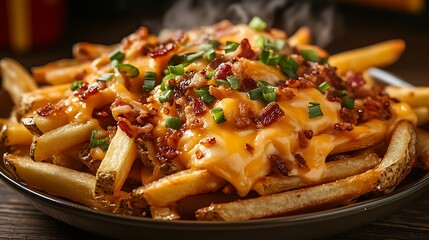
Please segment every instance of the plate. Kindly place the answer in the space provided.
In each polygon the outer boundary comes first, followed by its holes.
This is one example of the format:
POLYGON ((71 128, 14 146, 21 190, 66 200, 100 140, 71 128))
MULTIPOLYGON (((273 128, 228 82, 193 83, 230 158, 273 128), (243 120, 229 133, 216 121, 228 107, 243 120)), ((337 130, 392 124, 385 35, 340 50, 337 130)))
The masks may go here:
POLYGON ((345 206, 310 213, 238 222, 203 222, 182 220, 170 221, 156 221, 151 219, 119 215, 95 210, 85 206, 30 188, 24 183, 14 178, 7 170, 1 158, 0 167, 0 178, 9 186, 25 197, 35 207, 46 214, 58 220, 81 229, 108 237, 120 239, 133 239, 137 236, 143 239, 165 239, 170 238, 207 240, 214 239, 244 239, 249 240, 267 237, 273 240, 278 239, 310 239, 326 237, 345 232, 374 221, 395 211, 410 202, 429 187, 429 173, 415 169, 408 176, 392 193, 379 197, 365 200, 345 206))

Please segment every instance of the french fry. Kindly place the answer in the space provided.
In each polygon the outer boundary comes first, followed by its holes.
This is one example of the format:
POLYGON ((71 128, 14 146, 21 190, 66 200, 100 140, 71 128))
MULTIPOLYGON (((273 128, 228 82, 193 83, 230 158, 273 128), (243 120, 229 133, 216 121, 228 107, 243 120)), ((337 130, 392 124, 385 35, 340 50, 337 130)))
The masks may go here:
POLYGON ((87 68, 91 65, 88 63, 82 63, 78 65, 77 65, 59 68, 53 69, 45 72, 44 79, 45 82, 52 85, 56 85, 60 84, 71 83, 76 80, 78 75, 84 73, 86 68, 87 68))
POLYGON ((94 192, 95 196, 111 196, 119 193, 130 171, 132 165, 137 155, 136 145, 133 138, 131 138, 120 128, 118 128, 115 135, 112 140, 108 150, 97 171, 96 178, 96 183, 94 192))
POLYGON ((151 207, 150 209, 152 218, 158 220, 176 220, 180 219, 180 216, 174 207, 151 207))
POLYGON ((395 40, 391 40, 379 43, 365 47, 347 51, 332 55, 329 58, 329 65, 336 66, 339 72, 345 72, 351 70, 357 72, 361 72, 371 67, 383 67, 391 64, 397 61, 397 60, 405 49, 405 41, 397 39, 395 40))
POLYGON ((380 158, 374 153, 367 154, 369 153, 353 157, 332 161, 327 163, 322 177, 316 181, 307 181, 299 177, 293 176, 278 177, 270 176, 263 177, 262 179, 255 183, 253 189, 261 195, 267 195, 277 193, 296 188, 307 187, 324 183, 330 182, 362 173, 375 167, 380 162, 380 158))
POLYGON ((419 168, 421 168, 425 170, 429 170, 429 133, 421 128, 417 128, 416 132, 417 136, 417 140, 416 151, 417 157, 415 166, 419 168))
POLYGON ((429 102, 429 87, 401 87, 387 86, 386 88, 386 92, 391 96, 400 100, 407 103, 413 107, 427 107, 429 102))
POLYGON ((3 158, 6 166, 11 173, 31 187, 42 190, 51 194, 69 199, 83 204, 88 206, 92 206, 96 205, 96 201, 93 195, 93 191, 95 184, 95 177, 90 174, 74 170, 48 163, 36 162, 27 157, 22 157, 11 154, 5 154, 3 158))
POLYGON ((34 67, 31 70, 34 78, 36 82, 41 83, 46 83, 46 73, 53 70, 68 67, 80 65, 84 62, 78 59, 62 59, 60 60, 54 61, 42 66, 34 67))
POLYGON ((288 40, 288 42, 290 46, 295 46, 299 44, 310 44, 311 42, 311 33, 309 28, 307 27, 300 27, 288 40))
POLYGON ((96 125, 94 121, 88 121, 84 123, 75 122, 77 123, 71 123, 55 129, 46 133, 35 139, 31 145, 30 154, 35 161, 40 161, 45 160, 51 157, 52 155, 57 154, 73 146, 90 140, 91 132, 95 127, 96 125))
POLYGON ((421 126, 429 122, 429 106, 423 106, 421 107, 417 107, 413 108, 413 110, 417 117, 417 126, 421 126))
POLYGON ((54 129, 56 129, 65 125, 69 123, 69 120, 67 114, 66 114, 62 111, 58 111, 60 112, 55 112, 54 114, 47 116, 41 116, 37 114, 29 118, 33 118, 34 125, 43 133, 46 133, 54 129))
POLYGON ((37 84, 24 67, 20 64, 14 60, 9 58, 5 58, 0 61, 0 67, 2 75, 2 89, 6 90, 9 94, 14 104, 18 105, 21 99, 22 95, 26 93, 34 90, 37 88, 37 84))
POLYGON ((26 145, 31 144, 33 137, 33 135, 21 124, 17 122, 11 121, 6 122, 1 128, 0 133, 0 146, 26 145))
POLYGON ((212 174, 205 170, 188 169, 162 178, 147 185, 134 190, 131 195, 131 200, 134 205, 140 205, 146 203, 151 206, 162 207, 168 206, 185 197, 198 194, 216 191, 225 185, 225 181, 222 179, 212 174))
POLYGON ((117 46, 118 45, 106 45, 98 44, 83 42, 79 42, 74 45, 72 51, 74 58, 81 60, 93 60, 105 54, 107 54, 114 50, 117 46))

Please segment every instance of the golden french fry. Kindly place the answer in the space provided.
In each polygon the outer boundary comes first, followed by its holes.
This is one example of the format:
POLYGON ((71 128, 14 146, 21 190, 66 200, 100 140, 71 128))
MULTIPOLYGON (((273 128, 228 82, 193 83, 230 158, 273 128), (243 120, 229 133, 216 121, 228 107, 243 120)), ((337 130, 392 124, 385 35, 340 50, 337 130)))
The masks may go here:
POLYGON ((127 178, 133 163, 137 155, 136 145, 133 138, 131 138, 120 128, 118 128, 110 144, 105 156, 100 165, 97 171, 96 178, 96 183, 94 192, 95 196, 102 196, 106 195, 109 196, 118 194, 120 191, 122 186, 127 178))
POLYGON ((34 90, 37 88, 37 84, 24 67, 16 61, 9 58, 5 58, 0 61, 0 67, 2 75, 2 89, 6 90, 9 94, 11 98, 15 105, 18 105, 20 101, 23 94, 34 90))
POLYGON ((26 145, 31 144, 33 137, 33 135, 21 124, 17 122, 12 121, 8 121, 1 127, 0 134, 0 146, 24 145, 26 145))
POLYGON ((74 45, 72 50, 74 58, 81 60, 93 60, 105 54, 107 54, 114 50, 117 46, 118 45, 104 45, 91 43, 83 42, 79 42, 74 45))
POLYGON ((89 140, 91 135, 91 131, 95 128, 96 124, 94 121, 87 121, 89 122, 81 123, 77 122, 68 124, 48 132, 35 139, 31 145, 30 154, 35 161, 40 161, 45 160, 49 158, 55 154, 57 154, 71 147, 89 140))
POLYGON ((311 42, 311 32, 309 28, 307 27, 302 27, 298 29, 288 40, 289 45, 294 46, 298 45, 299 44, 310 44, 311 42))
POLYGON ((362 173, 376 166, 381 161, 377 154, 373 153, 359 155, 359 156, 332 161, 327 163, 322 177, 316 181, 307 181, 299 177, 293 176, 276 177, 272 176, 268 176, 264 177, 255 184, 253 188, 256 191, 261 195, 267 195, 277 193, 288 190, 298 188, 312 186, 324 183, 330 182, 362 173))
POLYGON ((29 118, 33 118, 34 125, 43 133, 45 133, 63 126, 68 124, 69 122, 68 115, 61 111, 48 116, 41 116, 37 114, 29 118))
POLYGON ((417 107, 413 108, 414 113, 416 114, 417 120, 417 126, 421 126, 429 122, 429 106, 420 106, 422 107, 417 107))
POLYGON ((131 201, 138 204, 147 203, 151 206, 162 207, 168 206, 185 197, 198 194, 216 191, 225 185, 225 181, 222 179, 212 174, 206 170, 202 170, 188 169, 162 178, 147 185, 136 189, 132 192, 131 201))
POLYGON ((383 67, 391 64, 397 61, 397 60, 405 49, 405 41, 397 39, 395 40, 391 40, 379 43, 365 47, 347 51, 332 55, 329 58, 329 64, 337 67, 338 71, 343 73, 349 70, 357 72, 361 72, 371 67, 383 67))
POLYGON ((45 83, 46 81, 46 73, 53 70, 72 66, 76 66, 81 64, 84 62, 78 59, 62 59, 60 60, 54 61, 42 66, 35 67, 31 68, 34 79, 39 83, 45 83))
POLYGON ((419 107, 426 106, 426 108, 429 104, 429 87, 401 87, 387 86, 386 88, 386 92, 392 97, 399 99, 399 100, 407 103, 413 107, 419 107))
POLYGON ((60 84, 71 83, 74 81, 79 79, 79 74, 85 73, 85 69, 90 67, 90 63, 82 63, 78 65, 59 68, 52 69, 50 70, 45 72, 44 79, 45 82, 52 85, 56 85, 60 84))
POLYGON ((180 219, 180 216, 174 207, 151 207, 150 209, 152 218, 158 220, 176 220, 180 219))
POLYGON ((3 159, 7 168, 8 168, 11 173, 31 187, 42 190, 51 194, 69 199, 83 204, 88 206, 92 206, 96 205, 96 201, 93 196, 93 191, 95 183, 95 177, 91 174, 74 170, 48 163, 40 162, 35 162, 29 158, 10 154, 5 154, 3 159))

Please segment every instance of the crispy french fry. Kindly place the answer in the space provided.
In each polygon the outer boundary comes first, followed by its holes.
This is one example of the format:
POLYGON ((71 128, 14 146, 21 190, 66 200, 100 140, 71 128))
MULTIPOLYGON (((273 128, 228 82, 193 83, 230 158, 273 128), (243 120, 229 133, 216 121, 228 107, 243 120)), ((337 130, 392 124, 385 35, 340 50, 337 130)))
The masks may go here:
POLYGON ((60 60, 54 61, 42 66, 34 67, 31 69, 34 79, 39 83, 45 83, 46 81, 46 73, 48 72, 56 69, 79 65, 83 63, 84 62, 78 59, 62 59, 60 60))
POLYGON ((188 196, 215 191, 225 185, 225 181, 222 179, 212 174, 205 170, 188 169, 162 178, 145 186, 136 189, 132 192, 131 201, 136 205, 147 203, 151 206, 163 207, 168 206, 181 199, 188 196))
POLYGON ((8 121, 1 127, 0 134, 0 145, 6 146, 19 145, 26 145, 31 144, 33 137, 33 136, 24 126, 17 122, 12 121, 8 121))
POLYGON ((407 103, 413 107, 422 107, 426 106, 427 108, 429 101, 429 87, 401 87, 387 86, 386 88, 386 92, 392 97, 399 99, 399 100, 407 103))
POLYGON ((307 27, 300 27, 288 40, 288 42, 290 46, 295 46, 299 44, 310 44, 311 42, 311 33, 309 28, 307 27))
POLYGON ((35 161, 40 161, 45 160, 52 156, 52 155, 57 154, 73 146, 84 142, 89 140, 91 135, 91 131, 95 128, 96 125, 94 121, 90 121, 83 123, 78 123, 78 122, 65 125, 48 132, 35 139, 31 146, 30 154, 35 161))
POLYGON ((150 209, 152 218, 158 220, 176 220, 180 219, 180 216, 174 207, 151 207, 150 209))
POLYGON ((68 115, 61 111, 60 111, 48 116, 41 116, 36 114, 32 117, 35 127, 37 127, 42 133, 46 133, 54 129, 56 129, 65 125, 69 123, 68 115))
POLYGON ((330 182, 362 173, 376 166, 380 162, 380 158, 374 153, 369 154, 365 154, 354 157, 337 160, 326 163, 326 168, 321 178, 317 181, 307 181, 304 179, 294 176, 279 177, 269 176, 264 177, 255 184, 253 188, 256 191, 261 195, 267 195, 277 193, 288 190, 298 188, 311 186, 320 184, 330 182))
POLYGON ((132 165, 137 155, 136 145, 133 138, 131 138, 120 128, 118 128, 115 135, 112 140, 108 150, 97 171, 96 178, 96 183, 94 192, 95 196, 105 196, 103 195, 111 196, 119 193, 130 171, 132 165))
POLYGON ((10 94, 11 98, 15 105, 18 105, 20 101, 23 94, 34 90, 37 88, 37 84, 24 67, 20 64, 14 60, 9 58, 5 58, 0 61, 0 67, 2 75, 2 89, 6 90, 10 94))
POLYGON ((421 168, 425 170, 429 170, 429 133, 421 128, 417 128, 416 132, 417 136, 417 140, 416 151, 417 157, 415 166, 421 168))
POLYGON ((105 54, 109 53, 114 50, 117 46, 118 45, 106 45, 98 44, 83 42, 79 42, 74 45, 72 50, 74 58, 81 60, 93 60, 105 54))
POLYGON ((53 155, 52 158, 52 163, 56 165, 65 167, 70 169, 77 170, 81 170, 83 166, 83 164, 81 160, 71 157, 63 153, 58 153, 60 154, 53 155))
POLYGON ((31 187, 37 188, 57 196, 64 197, 88 206, 93 206, 97 203, 93 196, 93 191, 95 183, 95 177, 90 174, 74 170, 48 163, 38 162, 33 162, 30 158, 17 156, 10 154, 4 154, 4 160, 5 164, 11 173, 13 173, 18 178, 23 181, 31 187))
POLYGON ((44 75, 44 81, 49 84, 54 85, 69 83, 71 83, 76 80, 77 76, 80 74, 84 73, 86 68, 87 68, 91 65, 88 63, 81 63, 81 64, 58 68, 51 69, 46 71, 44 75))
POLYGON ((405 41, 397 39, 395 40, 391 40, 379 43, 365 47, 347 51, 332 55, 329 58, 329 65, 336 66, 339 72, 345 72, 351 70, 357 72, 361 72, 371 67, 381 67, 389 65, 397 61, 397 60, 405 49, 405 41))
POLYGON ((417 107, 413 108, 413 110, 417 117, 417 126, 421 126, 429 122, 429 106, 423 106, 421 107, 417 107))

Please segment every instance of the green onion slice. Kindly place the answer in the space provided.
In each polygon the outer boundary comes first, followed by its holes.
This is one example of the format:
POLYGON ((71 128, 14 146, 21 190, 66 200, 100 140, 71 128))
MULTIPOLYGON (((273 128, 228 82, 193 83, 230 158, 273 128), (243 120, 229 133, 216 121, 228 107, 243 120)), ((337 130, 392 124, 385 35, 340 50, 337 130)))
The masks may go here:
POLYGON ((216 55, 216 53, 214 49, 210 49, 206 51, 205 51, 203 55, 203 56, 206 60, 210 62, 213 61, 216 55))
POLYGON ((321 116, 323 116, 323 112, 322 111, 319 103, 311 102, 309 102, 310 106, 308 108, 308 114, 309 118, 315 118, 321 116))
POLYGON ((99 139, 96 139, 95 137, 98 132, 98 131, 94 129, 91 134, 90 145, 91 149, 92 148, 100 147, 103 151, 107 151, 109 145, 106 143, 108 138, 107 137, 99 139))
POLYGON ((185 73, 184 68, 185 67, 181 64, 177 64, 179 65, 172 66, 168 66, 168 70, 170 74, 179 75, 183 75, 185 73))
POLYGON ((253 29, 257 31, 262 31, 266 29, 267 25, 267 23, 263 20, 260 18, 256 16, 254 16, 251 20, 248 25, 253 29))
POLYGON ((225 121, 225 118, 223 110, 221 107, 217 107, 215 108, 214 108, 210 110, 209 111, 211 115, 217 124, 221 123, 225 121))
POLYGON ((111 61, 112 61, 116 60, 118 63, 122 63, 125 57, 125 54, 118 49, 110 53, 109 57, 111 61))
POLYGON ((124 76, 128 78, 133 78, 138 76, 139 74, 139 69, 134 66, 130 64, 118 64, 117 66, 120 73, 124 76))
POLYGON ((148 71, 146 72, 145 73, 145 78, 143 86, 143 89, 146 91, 150 91, 154 89, 156 84, 156 74, 157 73, 148 71))
POLYGON ((239 86, 239 81, 236 77, 231 75, 232 76, 227 76, 226 78, 230 85, 232 89, 237 90, 239 86))
POLYGON ((204 51, 200 51, 192 54, 190 54, 186 56, 186 61, 189 63, 191 63, 196 60, 202 58, 205 52, 204 51))
POLYGON ((170 116, 166 118, 165 126, 172 129, 176 129, 177 130, 181 128, 182 122, 180 118, 170 116))
POLYGON ((211 72, 205 75, 207 76, 204 78, 208 79, 211 79, 212 78, 216 75, 216 71, 215 70, 211 72))
POLYGON ((354 99, 350 97, 344 96, 341 98, 342 102, 342 106, 346 107, 348 109, 354 109, 354 99))
POLYGON ((304 50, 300 50, 300 53, 304 58, 305 59, 309 61, 315 62, 319 62, 319 58, 317 52, 317 51, 309 49, 302 49, 304 50))
POLYGON ((230 83, 228 81, 220 79, 216 79, 216 82, 218 86, 224 85, 228 87, 230 87, 230 83))
POLYGON ((328 82, 323 82, 316 88, 322 93, 323 93, 327 90, 329 89, 330 85, 328 82))
POLYGON ((262 96, 262 89, 260 88, 257 88, 253 89, 247 92, 248 97, 252 100, 257 100, 261 98, 262 96))
POLYGON ((76 80, 78 81, 75 81, 71 84, 70 89, 73 91, 81 87, 83 83, 84 82, 80 80, 76 80))
POLYGON ((285 40, 281 39, 276 39, 274 42, 275 49, 279 51, 284 49, 286 45, 286 44, 285 40))
POLYGON ((194 89, 195 92, 205 103, 210 104, 216 99, 214 96, 209 93, 209 86, 207 85, 198 89, 194 89))
POLYGON ((297 78, 296 72, 299 66, 299 65, 293 58, 289 57, 285 57, 278 63, 283 73, 292 78, 297 78))
POLYGON ((224 50, 225 50, 225 53, 233 52, 234 51, 238 48, 239 44, 240 43, 229 41, 227 41, 226 44, 226 46, 224 50))
POLYGON ((173 91, 172 89, 168 89, 164 91, 159 97, 159 102, 162 103, 169 101, 172 95, 173 91))
POLYGON ((114 75, 113 73, 105 73, 103 74, 95 80, 99 81, 108 81, 112 79, 114 75))

